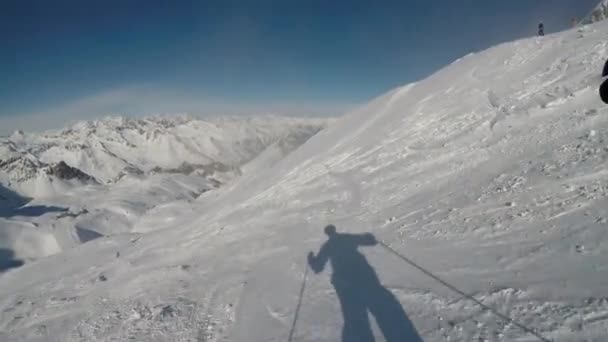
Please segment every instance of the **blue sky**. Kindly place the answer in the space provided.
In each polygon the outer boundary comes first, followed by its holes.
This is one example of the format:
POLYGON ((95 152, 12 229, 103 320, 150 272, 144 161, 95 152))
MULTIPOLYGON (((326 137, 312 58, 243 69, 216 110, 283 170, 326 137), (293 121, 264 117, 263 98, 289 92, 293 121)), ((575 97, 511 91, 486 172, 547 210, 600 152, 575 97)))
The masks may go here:
POLYGON ((585 15, 599 0, 434 0, 370 1, 285 0, 149 1, 121 0, 56 1, 4 0, 0 13, 0 120, 2 133, 21 127, 34 129, 63 126, 66 120, 91 118, 111 113, 138 115, 173 112, 187 112, 203 115, 232 115, 270 113, 293 115, 337 115, 394 87, 422 78, 467 53, 520 37, 535 35, 538 22, 542 20, 548 33, 568 28, 572 17, 585 15))

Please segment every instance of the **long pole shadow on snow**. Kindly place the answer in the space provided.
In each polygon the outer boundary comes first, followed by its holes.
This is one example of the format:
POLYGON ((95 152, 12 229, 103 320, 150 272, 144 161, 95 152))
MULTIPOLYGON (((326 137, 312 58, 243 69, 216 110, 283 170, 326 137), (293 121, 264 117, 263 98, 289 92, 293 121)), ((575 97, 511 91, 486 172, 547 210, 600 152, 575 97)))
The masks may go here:
POLYGON ((342 337, 342 342, 373 342, 374 338, 371 327, 368 312, 374 317, 387 342, 419 342, 423 341, 407 316, 405 311, 395 296, 386 288, 382 285, 375 271, 362 253, 357 250, 359 246, 374 246, 378 244, 375 238, 371 233, 361 234, 354 234, 338 233, 333 225, 329 225, 325 229, 328 239, 321 247, 319 253, 315 256, 313 252, 308 253, 308 262, 312 270, 317 274, 322 271, 329 260, 333 271, 331 280, 341 305, 344 323, 342 337))

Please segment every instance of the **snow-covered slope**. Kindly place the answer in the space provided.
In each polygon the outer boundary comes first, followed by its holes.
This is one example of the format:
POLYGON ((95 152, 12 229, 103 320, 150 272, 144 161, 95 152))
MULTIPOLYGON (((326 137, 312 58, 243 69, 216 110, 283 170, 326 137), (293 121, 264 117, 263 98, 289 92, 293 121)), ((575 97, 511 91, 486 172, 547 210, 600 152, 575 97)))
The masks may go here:
MULTIPOLYGON (((348 332, 370 333, 377 340, 398 341, 382 334, 393 329, 429 341, 604 341, 608 336, 608 187, 608 148, 608 108, 598 99, 599 74, 608 53, 608 21, 580 29, 508 43, 460 59, 425 80, 393 90, 334 123, 266 171, 249 173, 220 189, 206 192, 195 201, 170 203, 145 218, 154 229, 102 238, 7 272, 0 277, 0 340, 5 341, 349 341, 348 332), (332 257, 332 266, 317 275, 308 270, 307 253, 318 250, 327 239, 322 230, 330 223, 340 232, 373 234, 380 243, 374 245, 371 235, 343 236, 320 254, 332 257), (367 309, 376 320, 366 326, 367 309), (367 246, 354 250, 354 240, 367 246), (349 323, 342 338, 344 319, 349 323)), ((272 150, 262 158, 274 159, 272 150)))

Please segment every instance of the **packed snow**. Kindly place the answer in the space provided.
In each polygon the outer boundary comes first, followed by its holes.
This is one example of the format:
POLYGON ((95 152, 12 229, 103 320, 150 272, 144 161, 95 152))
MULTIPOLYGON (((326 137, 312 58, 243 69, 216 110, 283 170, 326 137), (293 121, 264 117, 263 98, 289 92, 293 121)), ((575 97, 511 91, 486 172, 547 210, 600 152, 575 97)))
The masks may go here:
MULTIPOLYGON (((503 44, 462 58, 420 82, 395 89, 327 126, 294 151, 282 157, 279 144, 262 154, 251 170, 217 188, 192 197, 186 193, 203 185, 178 179, 146 178, 120 192, 115 201, 85 193, 94 184, 79 188, 82 207, 40 216, 74 214, 101 200, 109 210, 137 211, 150 198, 179 193, 145 215, 127 232, 104 225, 103 212, 78 226, 85 241, 100 230, 103 236, 53 254, 57 246, 36 238, 53 255, 9 269, 0 276, 0 341, 356 341, 401 341, 405 335, 408 341, 605 341, 608 337, 608 107, 599 100, 600 71, 608 54, 608 21, 560 33, 503 44), (124 193, 131 201, 120 200, 124 193)), ((13 220, 14 230, 34 231, 36 225, 13 220)), ((162 151, 158 158, 168 156, 182 147, 162 151)), ((63 206, 62 195, 48 205, 63 206)), ((9 262, 16 266, 22 258, 13 256, 9 262)))

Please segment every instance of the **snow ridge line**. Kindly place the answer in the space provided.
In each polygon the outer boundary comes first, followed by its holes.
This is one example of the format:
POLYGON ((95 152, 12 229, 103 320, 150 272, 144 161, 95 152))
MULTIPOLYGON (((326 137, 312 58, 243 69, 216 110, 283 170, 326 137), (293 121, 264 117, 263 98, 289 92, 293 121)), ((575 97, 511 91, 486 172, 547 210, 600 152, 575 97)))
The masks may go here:
POLYGON ((445 286, 449 289, 474 302, 484 309, 488 311, 507 322, 512 324, 524 331, 533 335, 543 342, 552 342, 533 329, 528 327, 508 316, 497 311, 489 306, 486 305, 471 295, 466 293, 445 281, 411 260, 404 256, 382 241, 378 241, 379 244, 392 254, 399 258, 428 276, 445 286))

